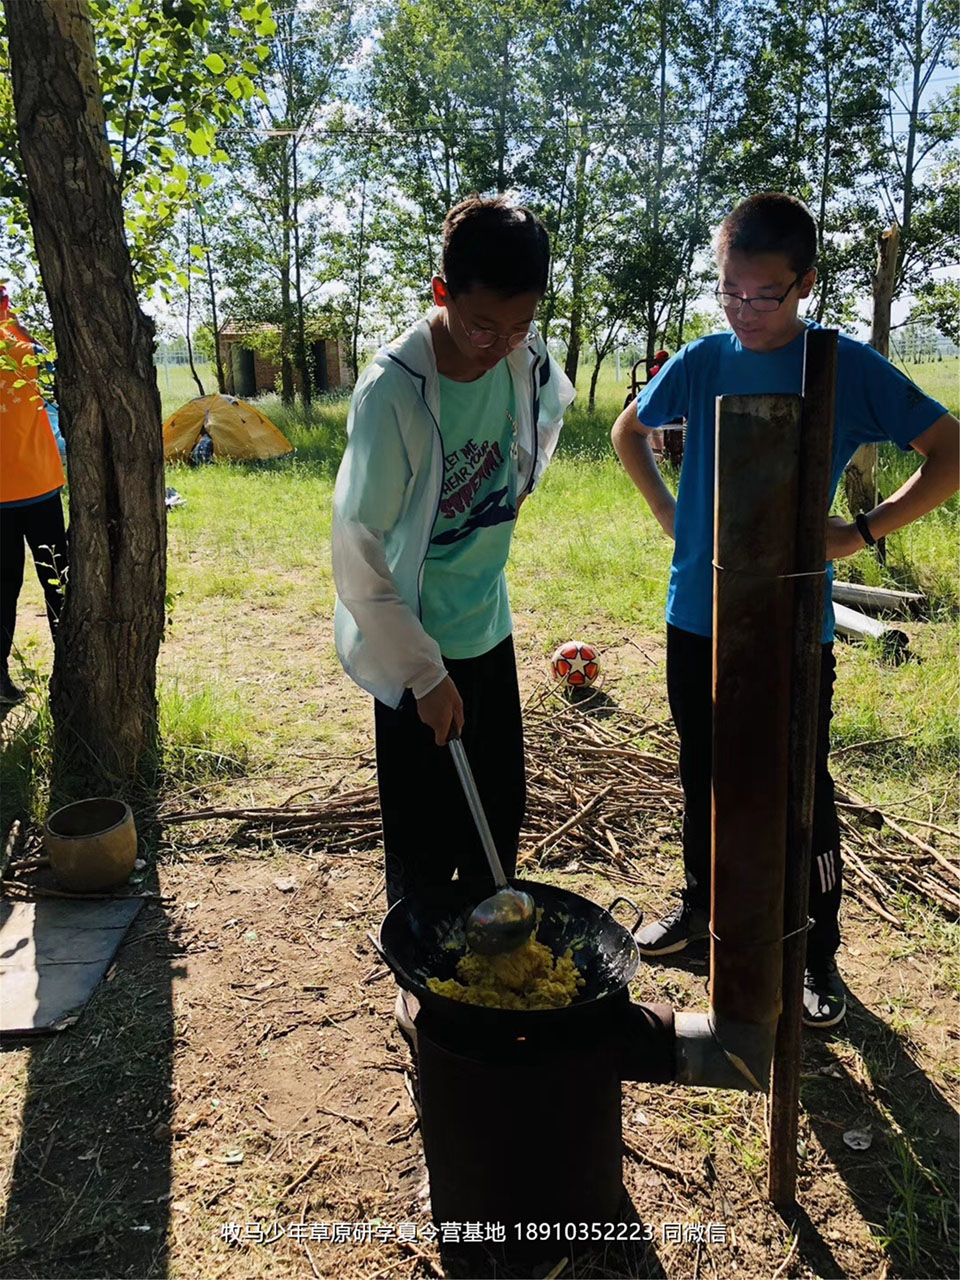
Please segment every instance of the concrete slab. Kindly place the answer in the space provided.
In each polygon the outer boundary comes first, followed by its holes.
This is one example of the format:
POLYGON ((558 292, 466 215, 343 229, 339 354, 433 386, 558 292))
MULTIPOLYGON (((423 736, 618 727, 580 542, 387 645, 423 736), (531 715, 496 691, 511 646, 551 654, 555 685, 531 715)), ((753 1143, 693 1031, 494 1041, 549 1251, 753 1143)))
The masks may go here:
POLYGON ((20 1035, 61 1029, 73 1023, 108 968, 126 932, 142 905, 142 898, 95 901, 44 900, 37 902, 0 902, 0 1035, 20 1035))

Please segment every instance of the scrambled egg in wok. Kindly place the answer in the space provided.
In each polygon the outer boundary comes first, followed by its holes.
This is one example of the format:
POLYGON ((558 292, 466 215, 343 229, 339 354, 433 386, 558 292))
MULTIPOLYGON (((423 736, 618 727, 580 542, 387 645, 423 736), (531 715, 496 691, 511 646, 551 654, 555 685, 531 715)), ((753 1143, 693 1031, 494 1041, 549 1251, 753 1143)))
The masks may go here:
POLYGON ((435 993, 465 1003, 509 1010, 527 1010, 557 1008, 570 1004, 584 984, 584 979, 575 966, 570 948, 557 958, 546 945, 531 937, 517 949, 501 955, 485 956, 469 951, 457 963, 457 976, 461 980, 429 978, 426 985, 435 993))

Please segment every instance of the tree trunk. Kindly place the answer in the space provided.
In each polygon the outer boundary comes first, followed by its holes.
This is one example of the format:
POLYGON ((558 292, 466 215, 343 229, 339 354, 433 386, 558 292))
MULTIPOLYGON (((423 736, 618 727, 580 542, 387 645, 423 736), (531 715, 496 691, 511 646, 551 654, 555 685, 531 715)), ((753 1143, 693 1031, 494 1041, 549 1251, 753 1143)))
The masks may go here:
POLYGON ((205 234, 202 211, 198 203, 197 210, 201 238, 204 244, 207 279, 209 293, 214 343, 215 360, 218 389, 220 394, 226 394, 226 386, 220 344, 219 326, 217 312, 215 285, 210 253, 205 234))
POLYGON ((900 242, 900 229, 896 223, 880 236, 877 266, 872 280, 873 306, 870 345, 886 358, 889 353, 889 346, 892 304, 899 260, 900 242))
MULTIPOLYGON (((899 228, 896 223, 880 236, 877 266, 872 280, 873 308, 870 345, 884 356, 888 356, 890 331, 891 309, 899 256, 900 236, 899 228)), ((877 445, 871 444, 859 447, 845 470, 844 484, 848 504, 853 515, 872 510, 877 504, 877 445)))
POLYGON ((160 401, 153 361, 153 323, 138 309, 118 189, 108 150, 93 31, 86 0, 48 0, 36 5, 5 0, 18 136, 28 184, 28 208, 57 345, 59 387, 70 439, 70 564, 66 599, 57 641, 51 693, 54 726, 53 795, 58 799, 130 791, 155 768, 157 743, 156 662, 164 624, 166 539, 160 401))
POLYGON ((497 139, 497 167, 496 188, 499 195, 505 191, 506 178, 505 167, 506 141, 506 123, 508 88, 510 69, 510 26, 508 22, 504 27, 501 55, 501 77, 497 139))
POLYGON ((677 351, 683 347, 683 338, 693 263, 697 250, 700 246, 703 184, 708 170, 712 149, 713 126, 718 76, 721 59, 719 46, 722 32, 722 24, 714 11, 712 54, 709 63, 707 104, 704 111, 700 150, 696 172, 693 212, 683 274, 683 280, 676 334, 677 351))
POLYGON ((297 155, 298 138, 294 136, 292 148, 292 204, 294 259, 294 279, 297 313, 296 359, 301 382, 301 395, 304 408, 309 412, 312 399, 312 392, 305 337, 305 326, 301 274, 299 227, 299 193, 297 155))
POLYGON ((364 272, 365 262, 366 200, 367 177, 364 171, 361 188, 360 217, 357 256, 357 273, 354 314, 352 324, 350 361, 355 383, 359 376, 358 355, 360 325, 364 294, 365 277, 364 272))
POLYGON ((595 409, 597 383, 604 356, 604 351, 595 349, 595 360, 591 376, 589 388, 588 413, 593 413, 595 409))
MULTIPOLYGON (((661 222, 660 215, 666 135, 666 109, 668 89, 667 74, 667 57, 670 37, 668 26, 667 0, 660 0, 659 21, 659 73, 657 141, 652 196, 648 201, 648 213, 650 224, 650 239, 655 251, 659 250, 661 238, 661 222)), ((652 287, 648 292, 646 326, 646 353, 648 361, 652 361, 657 345, 657 301, 652 287)))
MULTIPOLYGON (((821 33, 821 55, 823 67, 824 101, 823 134, 821 148, 822 164, 820 178, 820 197, 817 224, 818 256, 822 262, 823 258, 827 205, 831 181, 832 116, 833 90, 831 75, 831 56, 829 0, 823 0, 820 11, 821 33)), ((830 281, 827 273, 822 271, 818 283, 815 319, 818 323, 822 323, 828 303, 830 281)))
POLYGON ((295 398, 295 385, 293 364, 290 357, 290 324, 291 302, 289 264, 281 266, 281 342, 280 358, 281 376, 281 398, 284 405, 292 406, 295 398))
POLYGON ((189 367, 193 378, 198 388, 200 398, 206 395, 205 391, 195 365, 191 332, 192 302, 192 277, 191 256, 189 252, 189 247, 191 243, 191 235, 190 216, 188 210, 186 233, 188 252, 186 265, 187 281, 187 299, 185 333, 189 367))
POLYGON ((925 80, 923 75, 924 61, 924 34, 925 30, 924 11, 924 0, 915 0, 914 26, 910 55, 912 77, 907 145, 903 171, 904 177, 903 206, 901 222, 903 239, 907 247, 910 243, 912 230, 912 210, 915 194, 916 160, 916 147, 920 116, 921 98, 925 80))
POLYGON ((575 185, 575 212, 572 251, 571 296, 567 351, 564 371, 571 383, 575 386, 578 371, 583 311, 583 290, 586 268, 585 224, 586 198, 586 171, 589 143, 586 137, 586 128, 581 125, 583 138, 577 154, 575 185))
POLYGON ((282 258, 280 266, 281 302, 281 349, 280 354, 281 376, 281 397, 284 405, 293 405, 295 394, 293 368, 290 357, 292 320, 291 285, 291 234, 288 163, 284 147, 282 162, 281 182, 282 240, 282 258))

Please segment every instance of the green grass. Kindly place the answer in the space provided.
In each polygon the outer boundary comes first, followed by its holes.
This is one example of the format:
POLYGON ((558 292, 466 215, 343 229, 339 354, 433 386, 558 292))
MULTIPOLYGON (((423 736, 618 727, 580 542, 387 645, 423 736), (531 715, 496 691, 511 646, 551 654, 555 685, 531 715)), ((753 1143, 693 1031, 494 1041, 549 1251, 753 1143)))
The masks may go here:
POLYGON ((916 1269, 922 1267, 924 1259, 936 1266, 937 1259, 923 1247, 923 1243, 934 1232, 946 1240, 951 1236, 946 1216, 948 1202, 946 1189, 937 1174, 922 1163, 904 1136, 894 1134, 892 1159, 884 1167, 893 1195, 884 1230, 878 1237, 884 1248, 895 1251, 905 1258, 911 1268, 910 1274, 924 1274, 916 1269))
MULTIPOLYGON (((187 365, 160 365, 156 367, 157 383, 161 398, 162 416, 164 420, 184 403, 198 396, 200 393, 187 365)), ((200 362, 195 365, 204 388, 204 394, 211 394, 217 391, 216 373, 215 367, 211 364, 200 362)))
POLYGON ((42 824, 47 815, 53 726, 47 693, 47 679, 34 664, 31 650, 21 651, 21 665, 14 659, 13 667, 21 666, 16 678, 27 695, 26 702, 9 714, 17 717, 13 731, 4 733, 3 751, 0 755, 0 831, 6 833, 15 818, 26 818, 36 824, 42 824))
POLYGON ((626 631, 648 633, 662 630, 662 616, 671 547, 615 458, 587 459, 561 455, 551 466, 535 496, 523 507, 516 529, 509 571, 513 612, 528 616, 545 638, 567 632, 572 618, 581 620, 599 645, 621 639, 626 631))
POLYGON ((960 416, 960 357, 953 356, 938 361, 910 364, 894 360, 897 365, 901 369, 929 394, 941 402, 954 416, 960 416))
POLYGON ((161 683, 160 695, 162 740, 164 744, 166 771, 173 780, 190 783, 216 777, 244 772, 249 761, 251 737, 251 717, 237 690, 210 685, 186 692, 177 679, 161 683))
MULTIPOLYGON (((332 484, 344 443, 347 395, 321 397, 307 414, 268 395, 259 404, 296 447, 294 454, 268 462, 168 468, 168 480, 187 501, 168 518, 171 624, 161 666, 162 725, 170 769, 192 777, 218 759, 266 766, 295 748, 298 735, 348 734, 350 722, 327 710, 320 691, 283 715, 255 685, 268 677, 292 703, 307 649, 325 679, 338 677, 328 629, 334 600, 329 548, 332 484)), ((509 571, 512 607, 524 642, 545 656, 558 636, 583 632, 602 646, 632 641, 662 643, 664 602, 671 548, 612 454, 608 432, 626 394, 626 370, 618 383, 612 362, 601 371, 594 415, 578 403, 569 412, 556 459, 518 521, 509 571)), ((960 751, 957 728, 957 500, 889 540, 886 569, 866 553, 841 564, 841 575, 925 590, 932 622, 906 625, 919 660, 893 669, 863 647, 838 645, 839 673, 833 741, 841 747, 888 737, 897 741, 843 755, 843 771, 878 801, 908 797, 922 780, 946 787, 960 751)), ((196 391, 184 366, 157 371, 167 411, 196 391)), ((892 492, 917 461, 891 447, 881 453, 881 489, 892 492)), ((39 746, 35 729, 30 749, 15 745, 5 754, 4 777, 32 778, 39 746)), ((920 383, 938 393, 960 360, 913 369, 920 383)), ((655 682, 662 673, 651 663, 648 679, 655 682)), ((584 401, 589 368, 580 377, 584 401)), ((27 631, 17 638, 30 654, 27 631)), ((200 375, 213 386, 207 365, 200 375)), ((30 663, 42 665, 42 649, 30 663)), ((43 645, 42 624, 34 632, 43 645)))

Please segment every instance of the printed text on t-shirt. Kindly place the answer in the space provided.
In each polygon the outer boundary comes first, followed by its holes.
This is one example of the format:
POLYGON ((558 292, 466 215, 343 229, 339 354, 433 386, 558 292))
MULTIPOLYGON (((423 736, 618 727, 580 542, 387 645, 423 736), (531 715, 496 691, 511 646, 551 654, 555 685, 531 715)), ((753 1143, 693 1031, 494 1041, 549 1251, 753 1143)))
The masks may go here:
POLYGON ((440 510, 443 517, 449 519, 468 510, 483 481, 491 476, 504 462, 499 443, 485 440, 479 445, 472 438, 459 450, 444 456, 445 475, 440 510))

